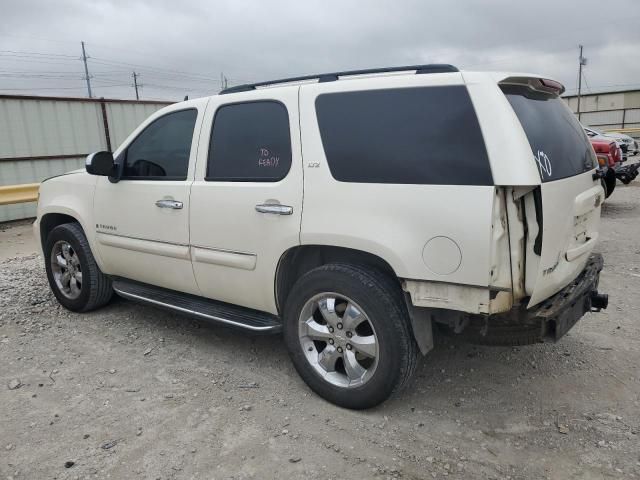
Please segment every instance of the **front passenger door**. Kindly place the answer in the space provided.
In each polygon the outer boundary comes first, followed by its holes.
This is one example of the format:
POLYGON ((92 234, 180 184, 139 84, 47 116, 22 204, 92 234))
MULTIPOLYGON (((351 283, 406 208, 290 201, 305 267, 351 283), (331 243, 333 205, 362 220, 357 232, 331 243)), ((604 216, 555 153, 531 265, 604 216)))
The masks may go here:
POLYGON ((207 102, 206 98, 178 104, 150 118, 116 154, 117 161, 124 162, 121 181, 112 184, 107 177, 98 178, 94 201, 96 238, 99 251, 106 273, 187 293, 198 294, 191 264, 189 248, 189 190, 193 180, 200 128, 207 102))

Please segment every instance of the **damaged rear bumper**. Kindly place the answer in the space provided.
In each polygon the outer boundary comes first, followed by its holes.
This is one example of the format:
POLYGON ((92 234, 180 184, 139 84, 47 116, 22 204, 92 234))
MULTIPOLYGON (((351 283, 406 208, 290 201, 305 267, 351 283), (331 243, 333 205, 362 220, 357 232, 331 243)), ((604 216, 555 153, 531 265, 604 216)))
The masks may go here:
POLYGON ((528 311, 528 315, 536 322, 540 322, 541 330, 541 339, 549 339, 557 341, 569 331, 586 312, 593 311, 599 311, 608 305, 608 296, 598 293, 599 276, 603 266, 603 257, 599 254, 592 254, 585 268, 573 282, 556 294, 532 309, 528 311))
POLYGON ((608 296, 598 293, 599 276, 603 266, 603 259, 601 254, 593 254, 580 274, 572 282, 550 298, 530 309, 522 307, 513 309, 508 313, 485 316, 479 323, 477 318, 470 323, 471 331, 475 330, 481 342, 496 345, 520 345, 548 341, 557 341, 562 337, 582 318, 585 313, 606 308, 608 303, 608 296))

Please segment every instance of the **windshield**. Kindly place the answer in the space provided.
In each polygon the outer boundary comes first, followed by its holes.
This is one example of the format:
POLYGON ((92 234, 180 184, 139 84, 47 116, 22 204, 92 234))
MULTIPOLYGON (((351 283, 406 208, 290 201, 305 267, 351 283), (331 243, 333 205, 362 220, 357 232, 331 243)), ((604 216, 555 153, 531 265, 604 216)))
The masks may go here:
POLYGON ((529 142, 543 182, 553 181, 577 175, 588 171, 596 167, 596 158, 588 139, 582 127, 563 100, 555 95, 533 91, 529 88, 509 85, 501 87, 515 112, 525 132, 529 142))

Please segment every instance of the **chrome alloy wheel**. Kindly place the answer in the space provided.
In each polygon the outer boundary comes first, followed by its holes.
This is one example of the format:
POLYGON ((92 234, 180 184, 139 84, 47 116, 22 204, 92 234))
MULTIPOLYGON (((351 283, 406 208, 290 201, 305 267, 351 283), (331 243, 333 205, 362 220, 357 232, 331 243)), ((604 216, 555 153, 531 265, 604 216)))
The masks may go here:
POLYGON ((375 331, 365 312, 351 299, 343 295, 328 292, 316 295, 306 302, 299 317, 299 341, 309 363, 320 376, 330 383, 338 387, 351 388, 363 385, 372 377, 378 365, 379 347, 375 331))
POLYGON ((80 262, 77 253, 69 243, 63 240, 55 242, 51 251, 50 262, 53 275, 56 285, 61 293, 66 297, 72 300, 77 299, 81 293, 82 283, 82 274, 80 262))

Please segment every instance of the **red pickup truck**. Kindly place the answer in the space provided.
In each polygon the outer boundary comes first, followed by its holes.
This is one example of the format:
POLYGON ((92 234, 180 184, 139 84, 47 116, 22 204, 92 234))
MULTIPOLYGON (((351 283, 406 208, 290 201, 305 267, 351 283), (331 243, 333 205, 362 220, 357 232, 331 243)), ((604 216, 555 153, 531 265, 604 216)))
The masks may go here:
POLYGON ((590 141, 598 159, 600 167, 600 174, 606 197, 610 195, 615 187, 615 179, 619 179, 623 184, 628 184, 636 178, 640 172, 640 162, 626 165, 621 165, 624 160, 620 148, 612 141, 605 137, 600 136, 598 137, 591 137, 590 141), (607 174, 609 170, 612 172, 607 178, 607 174))
POLYGON ((606 166, 610 168, 615 168, 617 164, 622 162, 622 157, 619 148, 614 140, 600 137, 593 137, 589 139, 597 157, 600 167, 606 166))
POLYGON ((601 183, 605 191, 605 197, 608 198, 612 193, 615 187, 616 181, 615 169, 622 161, 622 157, 620 149, 614 140, 601 137, 590 137, 589 139, 598 159, 601 183))

